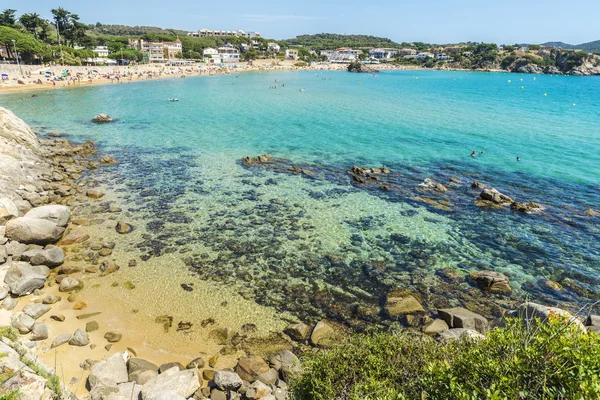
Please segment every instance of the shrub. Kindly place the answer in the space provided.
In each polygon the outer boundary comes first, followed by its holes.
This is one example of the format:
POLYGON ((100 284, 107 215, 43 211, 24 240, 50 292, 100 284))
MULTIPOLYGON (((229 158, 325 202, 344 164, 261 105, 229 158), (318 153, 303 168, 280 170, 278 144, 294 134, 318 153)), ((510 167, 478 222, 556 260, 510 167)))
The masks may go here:
POLYGON ((443 344, 427 337, 408 332, 364 334, 354 336, 342 345, 323 352, 310 353, 304 357, 305 373, 291 385, 295 399, 378 400, 418 399, 457 399, 461 400, 484 399, 571 399, 578 400, 600 398, 600 335, 582 333, 578 328, 557 320, 535 326, 525 326, 518 320, 508 320, 505 328, 497 328, 488 333, 485 339, 478 341, 461 340, 443 344))

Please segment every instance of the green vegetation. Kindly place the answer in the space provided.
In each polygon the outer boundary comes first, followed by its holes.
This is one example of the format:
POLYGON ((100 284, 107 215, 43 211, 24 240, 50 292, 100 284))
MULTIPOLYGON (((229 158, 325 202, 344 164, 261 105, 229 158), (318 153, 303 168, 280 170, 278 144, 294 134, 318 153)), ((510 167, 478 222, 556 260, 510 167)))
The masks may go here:
POLYGON ((492 330, 480 341, 459 340, 443 344, 429 337, 410 332, 363 334, 354 336, 342 345, 325 351, 307 354, 303 364, 305 368, 303 375, 292 384, 294 398, 299 400, 308 399, 324 400, 329 399, 349 400, 452 399, 464 400, 487 399, 524 399, 536 400, 565 399, 581 400, 600 398, 600 335, 583 333, 576 327, 556 319, 547 324, 527 327, 517 320, 509 320, 506 327, 492 330))
POLYGON ((322 34, 308 35, 300 35, 295 38, 282 41, 289 46, 304 46, 318 51, 328 49, 333 49, 343 47, 361 48, 370 47, 399 47, 401 45, 389 39, 367 35, 342 35, 338 34, 320 33, 322 34))
POLYGON ((1 327, 0 328, 0 337, 4 337, 12 341, 16 340, 19 336, 19 335, 18 331, 14 328, 10 326, 3 326, 1 327))

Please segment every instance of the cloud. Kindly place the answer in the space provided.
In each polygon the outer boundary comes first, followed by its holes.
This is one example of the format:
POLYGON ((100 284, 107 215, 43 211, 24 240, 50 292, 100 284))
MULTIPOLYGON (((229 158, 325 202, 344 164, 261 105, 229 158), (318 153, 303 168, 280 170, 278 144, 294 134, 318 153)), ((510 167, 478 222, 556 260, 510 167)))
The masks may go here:
POLYGON ((255 22, 267 22, 290 21, 300 21, 319 20, 326 19, 323 17, 310 16, 290 15, 279 15, 257 14, 246 14, 241 16, 244 20, 255 22))

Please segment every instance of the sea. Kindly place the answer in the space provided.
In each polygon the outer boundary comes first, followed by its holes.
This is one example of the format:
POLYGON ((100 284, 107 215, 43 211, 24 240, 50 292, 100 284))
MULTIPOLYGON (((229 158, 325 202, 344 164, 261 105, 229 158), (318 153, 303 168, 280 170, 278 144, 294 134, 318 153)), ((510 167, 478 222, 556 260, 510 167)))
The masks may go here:
MULTIPOLYGON (((201 281, 232 289, 245 299, 307 321, 329 318, 358 329, 388 325, 394 318, 385 311, 387 294, 399 290, 412 293, 432 316, 439 307, 463 306, 493 318, 525 299, 578 311, 600 300, 600 78, 455 71, 387 71, 374 74, 356 74, 338 71, 266 71, 156 80, 60 90, 14 93, 0 96, 0 103, 24 120, 42 137, 56 131, 75 142, 95 141, 101 154, 112 154, 120 163, 100 168, 87 177, 104 190, 112 192, 136 230, 136 240, 126 245, 142 259, 135 273, 144 275, 144 260, 160 268, 185 271, 189 283, 201 281), (482 207, 475 202, 482 189, 471 188, 475 180, 520 202, 540 204, 539 212, 524 213, 505 207, 482 207), (495 294, 482 291, 469 276, 481 270, 503 272, 510 280, 513 293, 495 294), (350 173, 353 166, 390 169, 373 181, 358 183, 350 173), (273 157, 271 162, 248 166, 240 159, 266 154, 273 157), (113 123, 93 124, 90 119, 100 112, 116 118, 113 123), (446 191, 433 189, 426 181, 442 184, 446 191)), ((169 301, 169 292, 159 294, 169 301)))

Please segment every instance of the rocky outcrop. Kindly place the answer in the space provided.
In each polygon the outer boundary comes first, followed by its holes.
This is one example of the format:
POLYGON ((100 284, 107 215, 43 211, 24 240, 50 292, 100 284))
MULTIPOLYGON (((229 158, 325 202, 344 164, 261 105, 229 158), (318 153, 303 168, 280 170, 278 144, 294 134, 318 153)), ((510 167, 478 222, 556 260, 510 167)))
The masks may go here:
POLYGON ((470 274, 470 278, 474 280, 482 290, 488 291, 492 293, 511 293, 512 289, 510 286, 508 277, 501 273, 494 271, 479 271, 470 274))
POLYGON ((105 114, 98 114, 92 118, 92 122, 99 123, 113 122, 113 118, 105 114))
POLYGON ((532 302, 527 302, 520 305, 517 309, 506 313, 505 317, 516 318, 520 319, 528 326, 536 325, 539 323, 545 324, 554 319, 555 320, 563 321, 578 328, 583 332, 587 332, 587 331, 582 321, 567 311, 556 307, 552 307, 532 302))
POLYGON ((348 66, 347 70, 349 71, 347 72, 362 73, 370 73, 377 72, 377 70, 371 67, 370 67, 363 63, 359 62, 351 62, 348 66))
POLYGON ((488 321, 482 316, 464 308, 460 307, 454 307, 456 308, 442 309, 438 310, 438 313, 441 319, 445 321, 450 328, 461 328, 474 330, 484 334, 488 329, 488 321))
POLYGON ((249 156, 242 158, 242 162, 247 166, 252 166, 271 162, 272 161, 272 157, 268 154, 264 154, 259 156, 253 157, 249 156))

